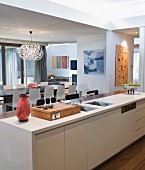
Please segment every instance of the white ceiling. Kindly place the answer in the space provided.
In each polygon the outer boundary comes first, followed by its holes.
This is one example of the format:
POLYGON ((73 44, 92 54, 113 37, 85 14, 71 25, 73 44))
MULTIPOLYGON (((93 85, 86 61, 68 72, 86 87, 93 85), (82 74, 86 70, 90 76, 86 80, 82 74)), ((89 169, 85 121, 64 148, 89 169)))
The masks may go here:
MULTIPOLYGON (((145 0, 78 0, 80 1, 76 0, 48 0, 50 1, 61 4, 72 7, 73 4, 73 7, 80 5, 85 5, 87 4, 92 5, 105 4, 107 7, 107 5, 112 6, 118 6, 122 5, 120 6, 124 5, 137 3, 145 1, 145 0)), ((80 7, 81 9, 81 6, 80 7)))
POLYGON ((114 32, 116 32, 125 34, 133 36, 134 38, 138 38, 139 36, 139 28, 131 28, 127 29, 119 29, 114 32))
POLYGON ((30 40, 29 30, 33 31, 32 37, 33 41, 52 42, 76 42, 77 38, 85 37, 94 36, 98 35, 103 36, 105 35, 105 30, 98 28, 78 23, 58 18, 42 14, 12 7, 3 5, 0 5, 0 38, 12 39, 19 40, 30 40))
POLYGON ((138 2, 142 2, 145 0, 92 0, 92 1, 97 3, 97 1, 100 3, 105 4, 111 6, 120 6, 121 4, 121 6, 129 4, 140 3, 138 2))
MULTIPOLYGON (((106 34, 106 30, 74 22, 54 17, 38 13, 25 10, 0 4, 0 38, 3 39, 25 40, 30 40, 29 31, 32 30, 33 32, 32 37, 33 41, 45 42, 52 43, 75 42, 78 38, 94 36, 105 36, 106 34)), ((97 0, 95 1, 99 1, 103 3, 116 3, 114 4, 122 3, 127 1, 130 2, 134 2, 138 0, 97 0)), ((134 32, 137 32, 132 30, 133 34, 130 30, 126 30, 125 29, 123 33, 130 34, 134 35, 134 32)), ((94 1, 96 0, 91 0, 94 1)))

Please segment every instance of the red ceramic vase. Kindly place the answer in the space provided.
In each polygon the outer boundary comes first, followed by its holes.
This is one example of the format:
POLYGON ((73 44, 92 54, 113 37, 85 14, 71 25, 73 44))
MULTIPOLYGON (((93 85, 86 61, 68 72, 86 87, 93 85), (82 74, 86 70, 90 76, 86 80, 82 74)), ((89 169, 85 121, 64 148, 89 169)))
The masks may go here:
POLYGON ((20 98, 18 102, 18 104, 16 110, 16 115, 21 123, 22 122, 28 121, 28 118, 30 114, 30 103, 29 103, 27 95, 23 94, 22 94, 19 96, 20 98))

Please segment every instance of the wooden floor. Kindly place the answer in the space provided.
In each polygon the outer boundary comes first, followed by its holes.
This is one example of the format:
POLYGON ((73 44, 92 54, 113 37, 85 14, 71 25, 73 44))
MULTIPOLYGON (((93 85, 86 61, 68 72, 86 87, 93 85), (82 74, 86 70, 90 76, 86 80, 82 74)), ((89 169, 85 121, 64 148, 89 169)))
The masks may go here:
POLYGON ((101 165, 94 169, 95 170, 145 170, 145 136, 139 140, 124 150, 107 161, 101 165))

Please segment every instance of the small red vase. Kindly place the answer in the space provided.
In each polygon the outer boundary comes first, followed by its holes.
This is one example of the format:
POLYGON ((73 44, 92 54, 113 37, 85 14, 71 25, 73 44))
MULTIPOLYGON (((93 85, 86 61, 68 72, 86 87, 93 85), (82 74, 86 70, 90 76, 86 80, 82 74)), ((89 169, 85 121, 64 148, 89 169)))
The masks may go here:
POLYGON ((16 115, 21 123, 22 122, 28 121, 28 118, 30 114, 30 104, 28 100, 28 96, 24 94, 22 94, 19 96, 20 98, 18 102, 18 104, 16 110, 16 115))

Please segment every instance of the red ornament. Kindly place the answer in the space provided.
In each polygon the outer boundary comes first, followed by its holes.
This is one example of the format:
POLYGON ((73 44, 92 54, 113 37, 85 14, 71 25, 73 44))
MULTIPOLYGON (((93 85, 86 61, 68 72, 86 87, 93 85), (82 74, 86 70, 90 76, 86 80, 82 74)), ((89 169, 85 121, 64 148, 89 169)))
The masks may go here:
POLYGON ((22 122, 28 121, 28 118, 30 114, 30 104, 28 100, 28 96, 24 94, 22 94, 18 97, 20 97, 16 110, 16 115, 21 123, 22 122))

